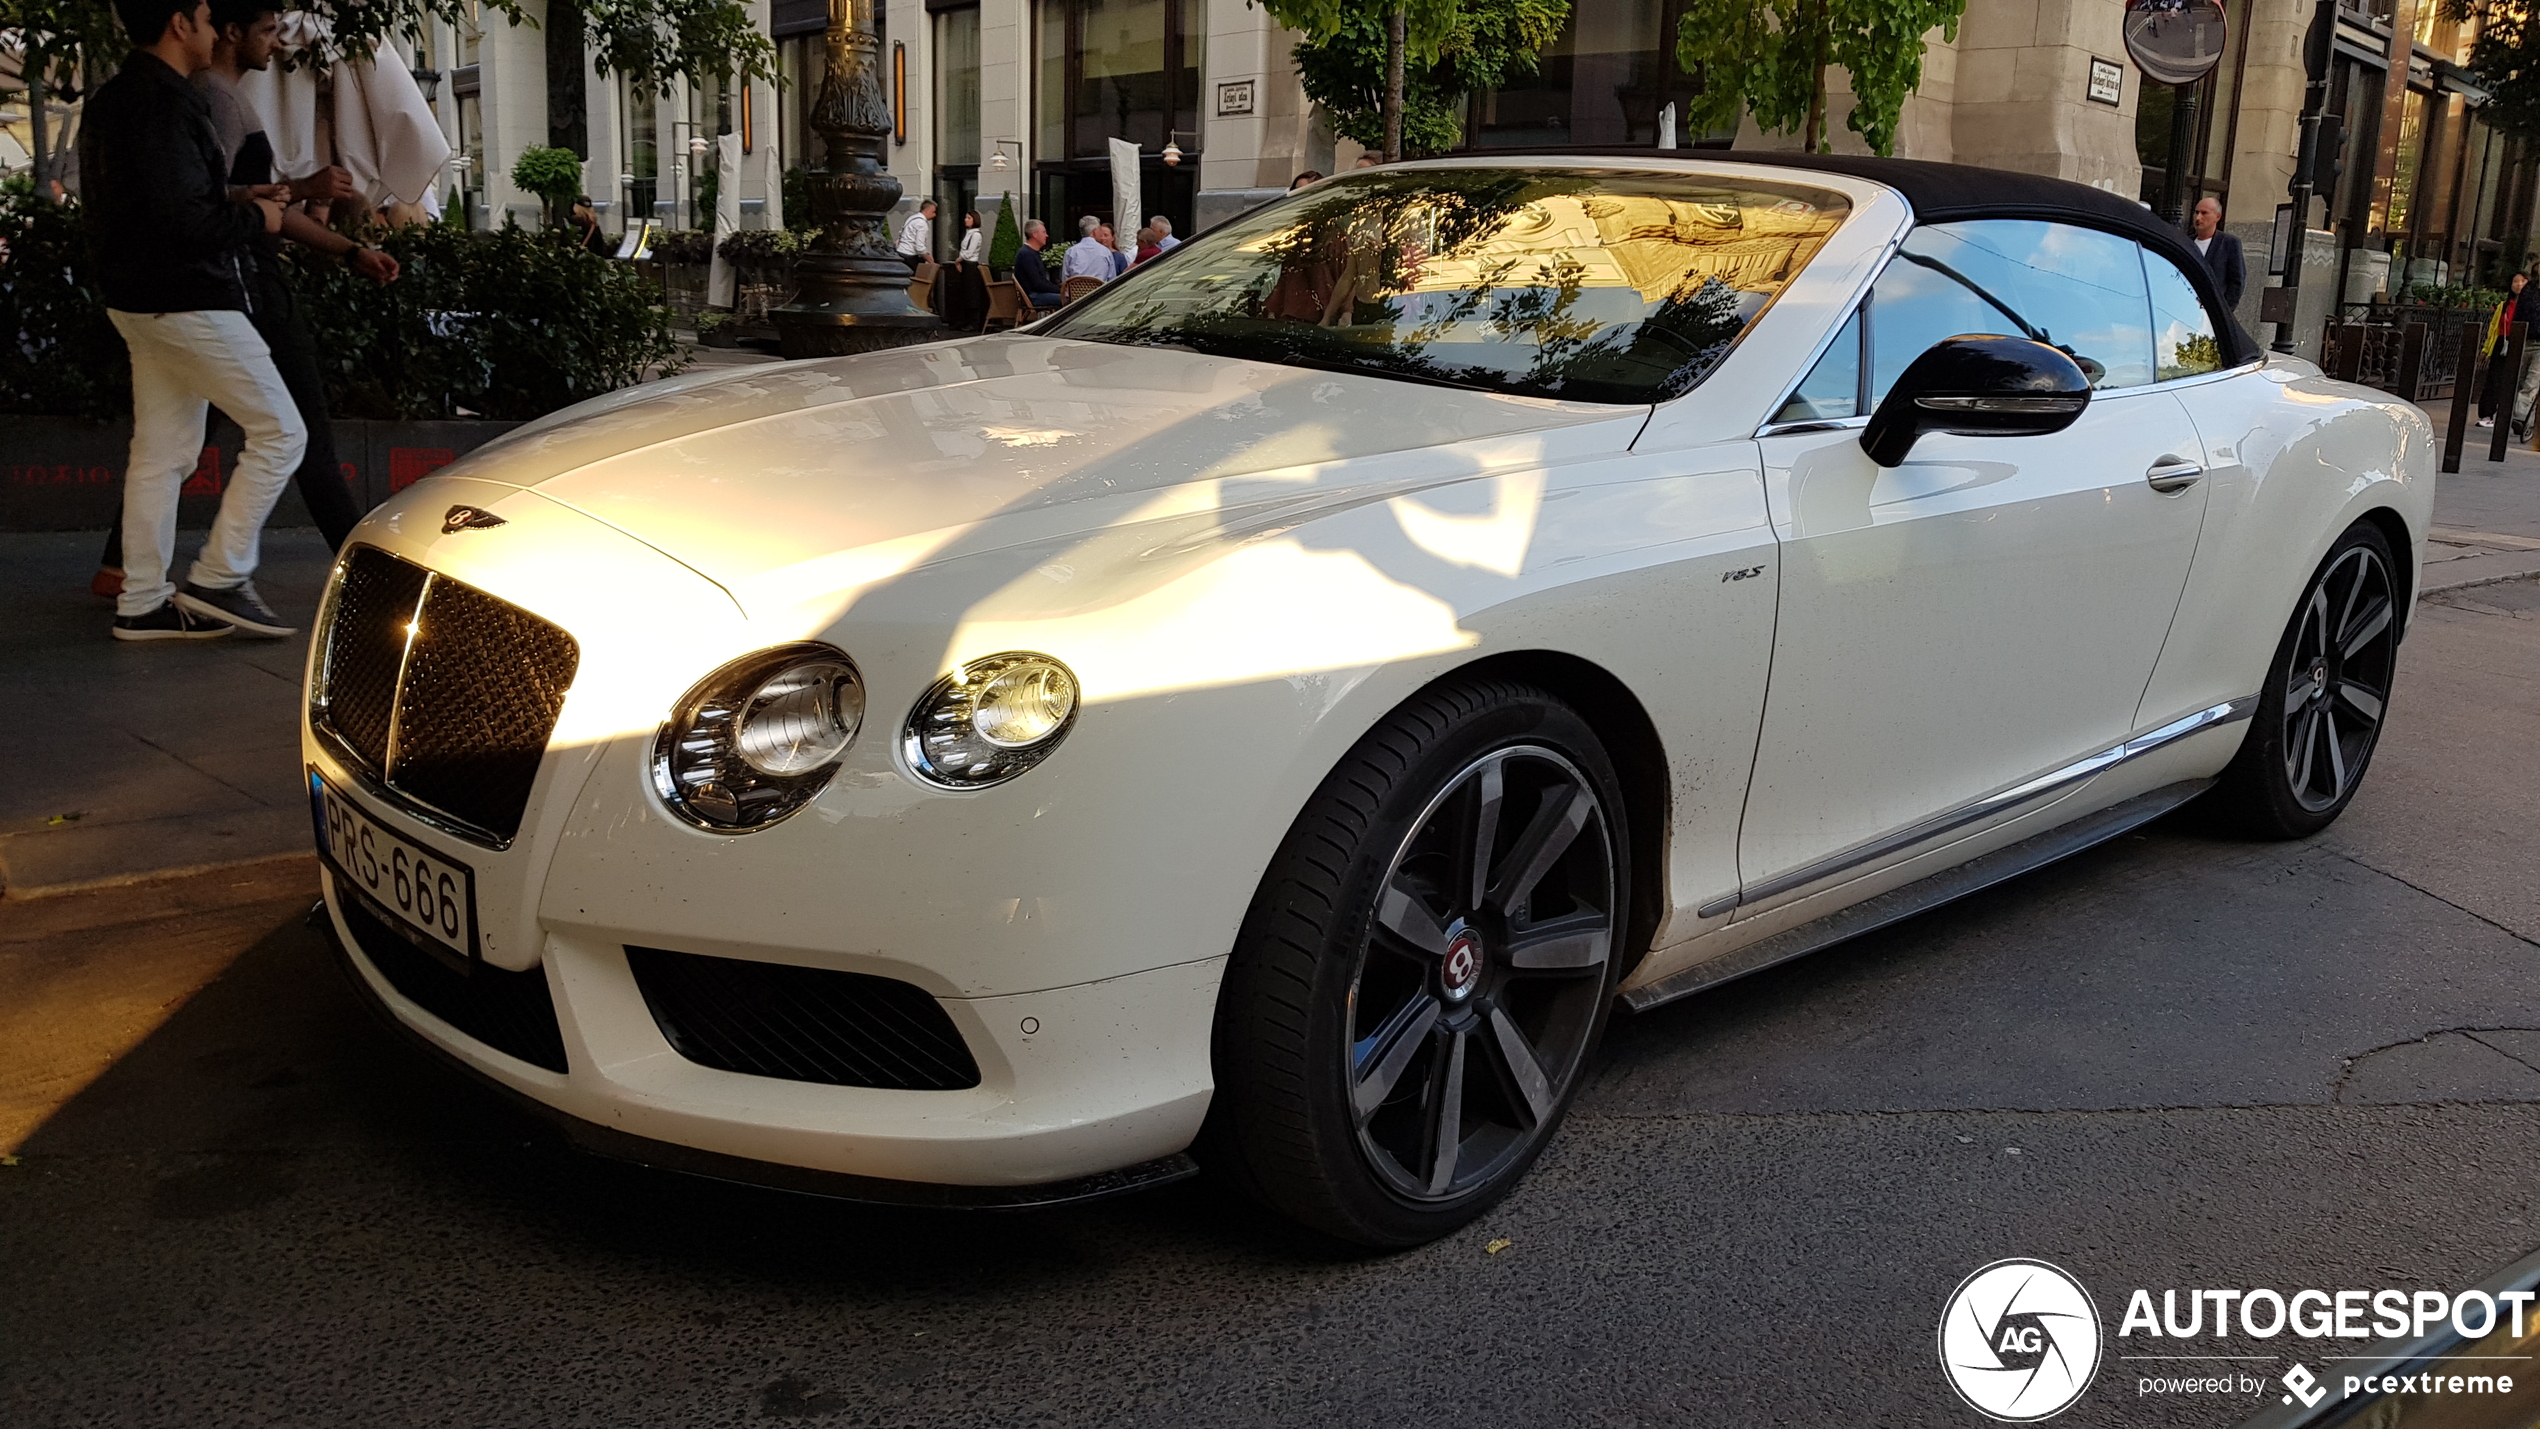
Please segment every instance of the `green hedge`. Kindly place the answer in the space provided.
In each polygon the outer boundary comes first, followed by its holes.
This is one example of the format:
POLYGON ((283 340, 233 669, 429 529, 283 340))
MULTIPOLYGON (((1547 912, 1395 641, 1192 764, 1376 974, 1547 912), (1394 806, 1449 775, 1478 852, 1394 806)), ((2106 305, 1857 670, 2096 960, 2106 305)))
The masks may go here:
MULTIPOLYGON (((383 288, 328 261, 293 262, 292 279, 327 377, 333 416, 389 420, 474 416, 524 420, 677 368, 680 354, 658 291, 631 268, 584 251, 562 236, 513 228, 480 233, 445 224, 396 229, 381 243, 404 267, 400 280, 383 288)), ((92 288, 75 205, 55 205, 13 190, 0 195, 0 332, 15 338, 0 344, 0 412, 119 419, 129 413, 129 362, 92 288)))

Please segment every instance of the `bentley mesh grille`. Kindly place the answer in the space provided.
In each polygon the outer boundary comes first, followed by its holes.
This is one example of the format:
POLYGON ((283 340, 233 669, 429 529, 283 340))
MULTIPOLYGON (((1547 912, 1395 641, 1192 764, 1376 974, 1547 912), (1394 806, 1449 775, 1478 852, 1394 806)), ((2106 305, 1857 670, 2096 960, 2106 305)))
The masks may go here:
POLYGON ((657 1024, 675 1051, 692 1062, 726 1071, 832 1085, 907 1090, 959 1090, 980 1084, 978 1065, 949 1017, 934 998, 913 985, 884 977, 630 946, 625 949, 631 969, 657 1024))
POLYGON ((367 774, 389 789, 502 844, 516 834, 540 760, 578 666, 578 645, 562 628, 463 583, 368 546, 350 554, 326 631, 316 720, 367 774))
POLYGON ((361 954, 402 996, 470 1038, 513 1057, 561 1074, 569 1070, 552 997, 543 970, 511 971, 474 961, 464 973, 416 946, 366 910, 354 896, 339 896, 339 908, 361 954))

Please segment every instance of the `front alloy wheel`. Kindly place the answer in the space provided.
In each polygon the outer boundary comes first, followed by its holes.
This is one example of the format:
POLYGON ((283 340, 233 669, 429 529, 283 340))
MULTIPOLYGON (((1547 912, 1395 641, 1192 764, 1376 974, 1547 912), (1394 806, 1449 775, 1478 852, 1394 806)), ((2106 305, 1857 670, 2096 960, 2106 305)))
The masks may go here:
POLYGON ((1341 1238, 1378 1247, 1417 1244, 1456 1229, 1497 1201, 1522 1176, 1564 1114, 1605 1021, 1620 960, 1628 896, 1627 826, 1611 763, 1583 719, 1544 690, 1480 679, 1425 692, 1379 725, 1345 758, 1301 813, 1256 895, 1221 991, 1215 1056, 1218 1088, 1203 1149, 1212 1164, 1278 1211, 1341 1238))
POLYGON ((2378 528, 2366 521, 2348 529, 2321 564, 2280 643, 2246 741, 2215 793, 2222 806, 2249 831, 2275 838, 2304 838, 2332 822, 2354 796, 2381 733, 2391 689, 2402 619, 2389 544, 2378 528))

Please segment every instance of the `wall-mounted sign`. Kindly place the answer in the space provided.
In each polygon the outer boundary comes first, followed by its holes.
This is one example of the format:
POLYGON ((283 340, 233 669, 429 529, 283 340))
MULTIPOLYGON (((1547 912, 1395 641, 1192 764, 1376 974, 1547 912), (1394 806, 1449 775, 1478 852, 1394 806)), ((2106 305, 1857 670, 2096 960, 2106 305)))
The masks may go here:
POLYGON ((2093 56, 2090 61, 2087 97, 2090 101, 2115 106, 2122 104, 2122 66, 2114 61, 2093 56))
POLYGON ((2193 84, 2212 71, 2222 58, 2228 25, 2221 0, 2127 0, 2123 29, 2124 42, 2130 57, 2149 80, 2170 85, 2193 84))
POLYGON ((1216 90, 1216 116, 1250 115, 1255 112, 1255 82, 1251 80, 1218 83, 1216 90))

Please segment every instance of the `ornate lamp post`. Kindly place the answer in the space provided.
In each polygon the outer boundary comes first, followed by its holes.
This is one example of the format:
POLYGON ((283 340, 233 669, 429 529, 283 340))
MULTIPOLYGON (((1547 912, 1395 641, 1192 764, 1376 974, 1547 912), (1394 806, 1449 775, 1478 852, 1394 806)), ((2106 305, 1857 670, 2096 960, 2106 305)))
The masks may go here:
POLYGON ((788 358, 840 355, 931 340, 945 333, 941 320, 909 300, 909 268, 897 257, 886 232, 885 217, 901 195, 901 185, 880 167, 893 125, 884 92, 871 0, 829 0, 826 73, 809 121, 827 145, 824 168, 809 175, 812 215, 820 231, 811 249, 794 265, 800 288, 796 300, 771 312, 788 358))

